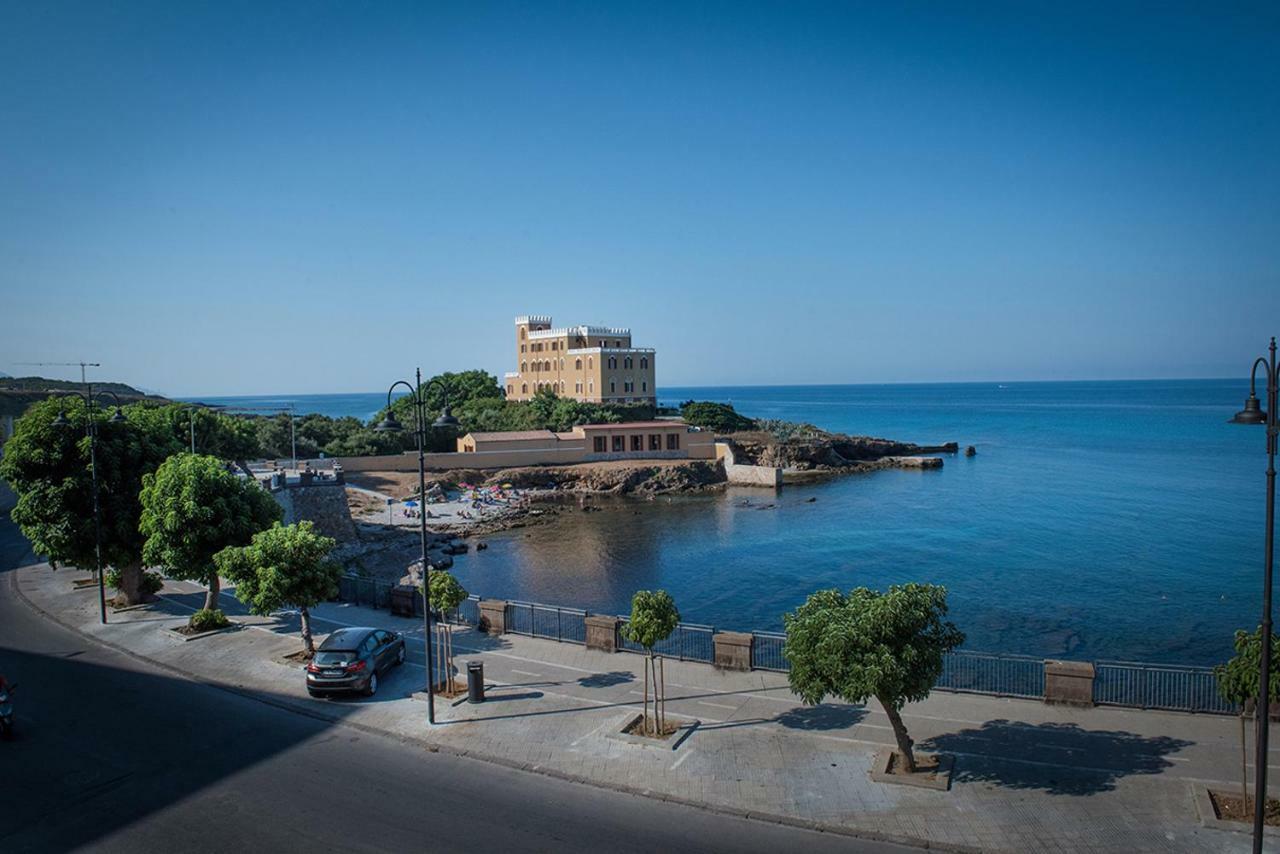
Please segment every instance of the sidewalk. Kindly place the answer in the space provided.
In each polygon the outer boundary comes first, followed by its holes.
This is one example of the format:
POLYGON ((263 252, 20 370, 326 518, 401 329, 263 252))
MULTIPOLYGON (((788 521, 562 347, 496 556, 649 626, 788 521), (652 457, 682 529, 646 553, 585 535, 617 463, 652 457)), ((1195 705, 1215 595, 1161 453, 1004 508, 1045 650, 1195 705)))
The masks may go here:
MULTIPOLYGON (((1099 708, 1074 710, 1030 701, 941 693, 906 708, 902 714, 919 748, 953 754, 957 765, 949 793, 872 782, 867 773, 875 750, 894 741, 879 705, 802 707, 788 691, 785 676, 769 672, 723 673, 703 664, 667 661, 668 714, 702 722, 675 750, 630 743, 611 735, 641 708, 641 656, 590 651, 580 646, 509 635, 490 637, 459 628, 453 641, 459 669, 474 658, 484 662, 489 701, 479 706, 437 700, 437 727, 427 727, 424 702, 408 698, 424 681, 421 622, 346 604, 325 604, 312 613, 318 633, 344 625, 380 625, 405 633, 410 652, 407 665, 387 675, 376 698, 324 701, 307 698, 301 668, 282 657, 301 648, 296 616, 250 617, 229 593, 223 606, 244 628, 188 642, 166 630, 200 607, 204 594, 198 585, 170 582, 155 605, 111 615, 108 627, 98 624, 96 592, 72 589, 80 573, 37 565, 9 574, 28 603, 78 631, 193 678, 252 694, 268 702, 424 745, 580 781, 729 812, 863 836, 949 849, 995 851, 1248 851, 1249 835, 1200 827, 1192 794, 1196 782, 1232 792, 1239 787, 1238 721, 1232 717, 1099 708)), ((1280 748, 1272 751, 1271 768, 1280 772, 1280 748)))

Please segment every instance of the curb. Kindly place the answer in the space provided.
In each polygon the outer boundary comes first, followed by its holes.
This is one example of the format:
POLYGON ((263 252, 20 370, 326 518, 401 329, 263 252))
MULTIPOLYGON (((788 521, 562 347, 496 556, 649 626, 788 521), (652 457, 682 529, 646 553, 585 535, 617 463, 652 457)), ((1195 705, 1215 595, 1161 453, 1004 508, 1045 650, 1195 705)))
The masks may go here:
POLYGON ((562 781, 689 807, 713 814, 758 821, 844 837, 909 846, 919 849, 952 852, 956 854, 984 854, 984 849, 966 846, 940 844, 930 840, 854 828, 774 813, 737 809, 625 784, 603 781, 538 765, 428 741, 418 737, 401 735, 329 714, 305 704, 273 699, 245 687, 208 679, 169 664, 149 658, 120 645, 82 631, 31 600, 19 587, 18 576, 26 566, 9 573, 10 588, 24 605, 46 619, 89 641, 103 646, 132 659, 189 681, 220 690, 276 708, 371 735, 421 747, 431 753, 439 753, 483 762, 514 770, 534 773, 562 781))

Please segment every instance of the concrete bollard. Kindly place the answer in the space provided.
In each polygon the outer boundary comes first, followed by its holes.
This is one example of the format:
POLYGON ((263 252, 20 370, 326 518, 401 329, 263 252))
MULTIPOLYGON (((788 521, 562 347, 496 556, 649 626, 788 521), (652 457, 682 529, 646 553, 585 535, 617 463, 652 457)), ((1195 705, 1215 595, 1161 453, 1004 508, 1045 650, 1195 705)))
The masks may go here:
POLYGON ((1076 661, 1044 660, 1045 687, 1044 694, 1044 702, 1079 706, 1093 706, 1093 684, 1095 676, 1095 669, 1093 663, 1076 661))
POLYGON ((750 671, 752 666, 753 634, 740 632, 725 631, 713 634, 713 665, 720 669, 738 671, 750 671))
POLYGON ((491 635, 500 635, 505 633, 506 628, 508 603, 504 600, 480 600, 479 605, 479 629, 491 635))
POLYGON ((619 618, 600 615, 591 615, 584 618, 586 648, 611 653, 617 652, 619 646, 618 633, 621 622, 619 618))

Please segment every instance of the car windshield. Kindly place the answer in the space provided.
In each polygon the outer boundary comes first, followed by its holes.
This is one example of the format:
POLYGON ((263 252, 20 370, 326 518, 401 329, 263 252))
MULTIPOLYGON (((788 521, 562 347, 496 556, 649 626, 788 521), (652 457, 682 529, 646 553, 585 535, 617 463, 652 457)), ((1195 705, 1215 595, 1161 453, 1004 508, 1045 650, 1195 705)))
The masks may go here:
POLYGON ((326 665, 344 665, 354 657, 354 653, 347 651, 318 651, 314 658, 315 664, 323 666, 326 665))

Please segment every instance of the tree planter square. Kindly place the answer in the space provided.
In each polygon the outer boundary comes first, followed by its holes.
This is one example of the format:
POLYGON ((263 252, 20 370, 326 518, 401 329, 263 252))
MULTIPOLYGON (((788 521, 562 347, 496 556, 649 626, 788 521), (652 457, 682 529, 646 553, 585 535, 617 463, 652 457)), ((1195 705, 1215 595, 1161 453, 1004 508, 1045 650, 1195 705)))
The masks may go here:
MULTIPOLYGON (((1200 823, 1204 828, 1247 834, 1251 834, 1253 828, 1252 821, 1242 821, 1219 818, 1208 787, 1196 782, 1193 786, 1193 796, 1200 823)), ((1280 834, 1280 827, 1264 826, 1264 837, 1275 837, 1280 834)), ((1232 792, 1225 786, 1215 787, 1215 792, 1238 798, 1239 791, 1232 792)))
POLYGON ((678 750, 700 724, 700 720, 673 715, 666 715, 668 727, 672 731, 664 736, 658 737, 635 734, 631 731, 639 729, 643 714, 632 714, 622 719, 613 730, 607 733, 607 737, 612 739, 667 752, 678 750))
POLYGON ((184 626, 165 629, 168 634, 184 642, 188 642, 200 639, 214 635, 239 629, 240 625, 234 622, 227 626, 207 631, 192 633, 188 633, 182 630, 187 627, 184 626))
POLYGON ((917 772, 912 774, 898 773, 892 769, 896 760, 896 751, 891 748, 883 748, 876 753, 870 772, 870 778, 875 782, 910 786, 941 791, 949 790, 954 761, 952 755, 916 753, 917 772), (921 768, 924 764, 936 761, 936 766, 931 768, 921 768))

